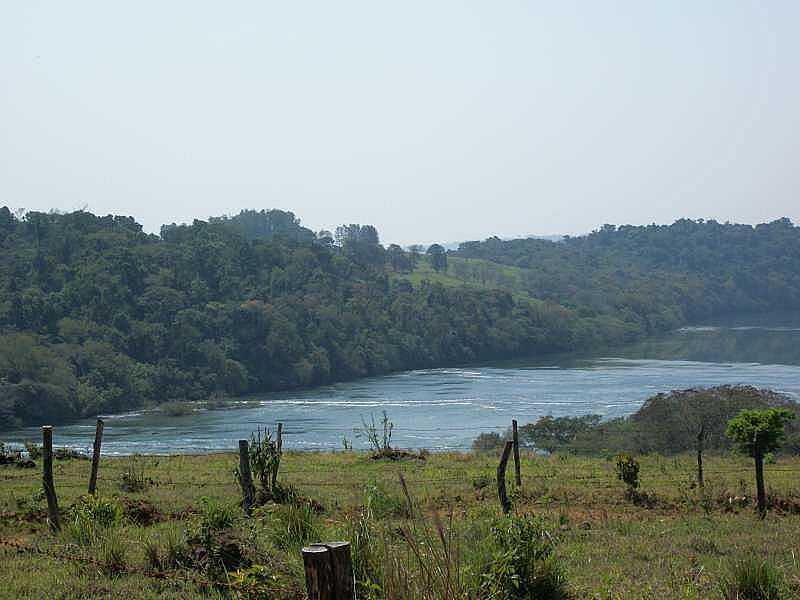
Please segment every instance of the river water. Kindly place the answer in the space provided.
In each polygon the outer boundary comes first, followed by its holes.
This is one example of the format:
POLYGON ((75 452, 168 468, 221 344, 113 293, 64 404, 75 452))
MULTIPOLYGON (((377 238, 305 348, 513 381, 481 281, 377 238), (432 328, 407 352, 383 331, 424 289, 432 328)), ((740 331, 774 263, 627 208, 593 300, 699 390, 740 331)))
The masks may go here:
MULTIPOLYGON (((549 413, 554 416, 596 413, 609 418, 633 413, 649 396, 674 389, 723 384, 745 384, 771 388, 800 400, 800 318, 783 316, 778 320, 744 320, 683 329, 663 337, 585 357, 557 356, 475 366, 411 371, 306 390, 259 395, 214 411, 199 408, 190 415, 171 417, 155 411, 106 416, 103 449, 107 454, 192 453, 231 449, 259 425, 273 428, 276 421, 284 422, 284 448, 314 450, 342 449, 344 437, 356 448, 366 448, 366 441, 358 429, 373 418, 379 426, 384 410, 394 424, 393 446, 434 450, 465 449, 480 432, 505 430, 514 417, 523 425, 549 413)), ((55 427, 54 444, 87 450, 92 446, 94 419, 55 427)), ((31 428, 0 435, 6 441, 39 440, 39 429, 31 428)))

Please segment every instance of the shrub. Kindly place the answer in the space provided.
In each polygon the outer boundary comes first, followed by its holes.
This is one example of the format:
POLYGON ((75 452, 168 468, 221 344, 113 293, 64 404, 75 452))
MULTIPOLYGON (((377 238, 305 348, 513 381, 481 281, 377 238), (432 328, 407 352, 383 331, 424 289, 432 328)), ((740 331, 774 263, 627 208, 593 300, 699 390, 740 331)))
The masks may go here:
POLYGON ((782 583, 780 574, 772 564, 752 556, 733 564, 728 575, 723 580, 721 586, 721 595, 724 600, 780 600, 782 583))
POLYGON ((174 417, 185 416, 191 414, 194 410, 192 405, 187 402, 172 401, 161 404, 161 412, 167 416, 174 417))
POLYGON ((497 520, 492 528, 492 536, 496 549, 490 563, 482 574, 482 591, 487 597, 509 599, 563 600, 569 597, 565 577, 563 571, 553 555, 554 543, 549 533, 544 528, 542 519, 523 516, 511 516, 497 520))
POLYGON ((495 432, 484 432, 472 441, 472 450, 480 452, 485 451, 491 451, 502 447, 505 443, 504 437, 495 432))
POLYGON ((472 485, 475 490, 480 490, 489 487, 492 483, 492 478, 486 474, 482 474, 472 479, 472 485))
POLYGON ((41 446, 33 442, 25 442, 25 448, 31 460, 38 460, 41 455, 41 446))
POLYGON ((618 479, 624 482, 628 487, 629 493, 637 490, 640 484, 639 477, 640 466, 637 460, 629 454, 622 453, 617 455, 615 468, 618 479))

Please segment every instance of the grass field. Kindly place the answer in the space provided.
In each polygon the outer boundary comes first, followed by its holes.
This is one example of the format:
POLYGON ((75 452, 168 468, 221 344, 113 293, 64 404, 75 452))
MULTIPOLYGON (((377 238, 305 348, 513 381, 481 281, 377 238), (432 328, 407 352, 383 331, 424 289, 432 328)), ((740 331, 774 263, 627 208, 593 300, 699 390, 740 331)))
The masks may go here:
MULTIPOLYGON (((237 461, 236 455, 112 458, 102 460, 97 493, 129 508, 121 523, 81 542, 69 509, 85 491, 90 465, 85 459, 60 460, 55 463, 55 481, 65 526, 60 534, 51 533, 46 525, 39 470, 0 466, 0 598, 82 598, 303 597, 303 575, 300 548, 305 542, 343 539, 364 545, 365 530, 371 533, 375 561, 393 564, 384 571, 413 578, 420 568, 404 532, 413 531, 423 539, 440 517, 451 544, 448 560, 459 563, 464 580, 480 576, 475 570, 486 558, 491 527, 501 516, 495 481, 496 454, 431 454, 423 460, 379 461, 362 452, 284 454, 280 480, 306 499, 314 499, 315 513, 302 500, 288 505, 265 504, 247 519, 239 507, 240 491, 233 474, 237 461), (210 521, 217 523, 225 539, 235 540, 253 566, 213 576, 219 586, 208 586, 211 576, 188 559, 168 561, 153 557, 179 555, 192 535, 210 521), (123 492, 123 474, 132 470, 145 489, 123 492), (410 507, 399 480, 402 473, 414 506, 410 507), (156 523, 134 524, 132 517, 147 521, 154 517, 156 523)), ((637 505, 626 499, 611 459, 522 454, 523 488, 515 490, 511 464, 509 474, 515 513, 540 515, 554 540, 554 559, 562 567, 572 598, 721 598, 718 587, 734 563, 752 554, 774 566, 780 574, 784 598, 800 598, 800 458, 782 458, 765 469, 770 494, 781 506, 759 521, 749 500, 753 489, 751 462, 737 457, 707 457, 705 495, 693 486, 693 457, 641 457, 641 491, 645 499, 637 505)), ((428 546, 431 562, 437 558, 435 543, 428 546)))

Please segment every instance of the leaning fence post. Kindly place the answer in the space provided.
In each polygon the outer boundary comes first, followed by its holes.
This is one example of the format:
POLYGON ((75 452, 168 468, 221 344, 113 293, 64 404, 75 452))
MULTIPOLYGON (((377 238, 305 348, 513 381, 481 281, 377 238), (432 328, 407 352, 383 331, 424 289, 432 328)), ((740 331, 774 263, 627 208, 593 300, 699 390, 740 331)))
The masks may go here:
POLYGON ((515 469, 515 482, 517 487, 521 487, 522 483, 521 478, 520 453, 519 449, 518 428, 517 420, 512 420, 512 435, 515 469))
POLYGON ((354 580, 350 546, 348 542, 316 543, 302 549, 308 598, 310 600, 353 600, 355 596, 354 580))
POLYGON ((271 488, 274 491, 276 487, 279 467, 282 454, 282 435, 283 425, 280 421, 277 425, 276 439, 277 461, 272 473, 272 477, 271 488))
POLYGON ((254 489, 250 467, 248 440, 239 440, 239 476, 243 499, 242 504, 244 510, 247 515, 251 515, 254 499, 254 489))
POLYGON ((91 496, 95 494, 96 486, 101 450, 101 444, 104 424, 102 419, 97 419, 96 427, 96 431, 93 448, 93 452, 90 478, 88 488, 88 492, 91 496))
POLYGON ((53 458, 52 433, 52 426, 42 426, 43 442, 43 487, 47 501, 48 507, 48 519, 50 526, 53 531, 60 531, 60 522, 56 492, 54 486, 52 466, 53 458))
POLYGON ((505 445, 497 471, 497 479, 498 493, 504 514, 508 514, 511 509, 511 503, 507 495, 505 481, 505 476, 507 464, 513 445, 513 441, 507 441, 505 445))

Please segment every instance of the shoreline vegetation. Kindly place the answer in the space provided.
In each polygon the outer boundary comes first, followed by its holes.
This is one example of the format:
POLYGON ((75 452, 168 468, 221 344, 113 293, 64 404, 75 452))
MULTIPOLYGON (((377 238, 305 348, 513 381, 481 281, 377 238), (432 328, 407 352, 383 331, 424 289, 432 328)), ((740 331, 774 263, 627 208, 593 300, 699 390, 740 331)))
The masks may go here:
POLYGON ((303 227, 293 213, 281 211, 243 211, 238 215, 163 227, 160 236, 145 234, 132 217, 29 212, 21 218, 0 207, 0 429, 62 422, 81 417, 116 413, 162 403, 177 403, 306 387, 405 370, 571 352, 626 343, 726 314, 800 309, 800 230, 786 218, 756 226, 685 220, 666 226, 605 226, 589 235, 556 242, 535 239, 470 241, 449 253, 436 243, 427 249, 382 246, 374 226, 353 224, 315 233, 303 227))

